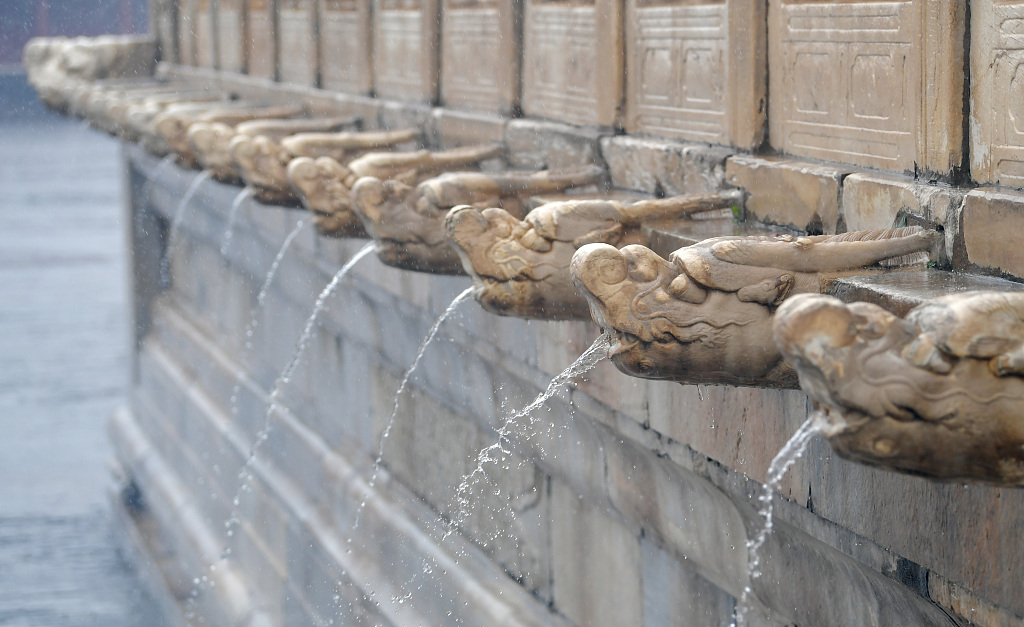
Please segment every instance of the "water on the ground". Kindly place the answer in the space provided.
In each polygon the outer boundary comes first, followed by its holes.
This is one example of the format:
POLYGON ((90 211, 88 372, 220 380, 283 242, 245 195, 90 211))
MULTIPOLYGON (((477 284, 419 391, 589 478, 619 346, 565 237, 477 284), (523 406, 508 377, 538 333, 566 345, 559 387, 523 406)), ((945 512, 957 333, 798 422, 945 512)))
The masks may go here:
POLYGON ((104 425, 115 408, 127 399, 129 341, 122 189, 119 143, 74 121, 41 111, 37 105, 18 107, 0 94, 0 173, 0 379, 0 601, 0 625, 7 627, 159 627, 165 623, 157 607, 119 554, 107 492, 114 486, 107 463, 112 454, 104 425))

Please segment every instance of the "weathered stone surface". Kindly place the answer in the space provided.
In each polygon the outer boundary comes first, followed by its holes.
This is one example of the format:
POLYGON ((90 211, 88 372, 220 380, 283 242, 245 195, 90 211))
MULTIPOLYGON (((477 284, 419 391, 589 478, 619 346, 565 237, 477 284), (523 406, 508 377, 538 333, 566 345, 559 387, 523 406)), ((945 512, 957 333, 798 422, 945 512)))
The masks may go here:
POLYGON ((635 190, 657 195, 670 195, 713 192, 720 190, 725 180, 725 162, 733 151, 696 144, 686 144, 645 139, 627 136, 614 136, 601 138, 601 154, 608 168, 614 187, 635 190))
POLYGON ((524 16, 522 88, 523 111, 529 115, 585 125, 611 126, 617 121, 623 95, 622 75, 624 67, 623 50, 623 3, 612 0, 575 0, 563 3, 549 2, 545 0, 525 0, 524 16))
POLYGON ((907 178, 865 173, 853 173, 842 180, 842 211, 848 230, 874 229, 898 226, 897 219, 901 214, 922 219, 945 227, 955 221, 955 213, 963 199, 964 192, 952 187, 919 183, 907 178))
POLYGON ((373 11, 373 55, 374 87, 377 95, 406 101, 430 104, 436 99, 438 90, 439 40, 440 22, 439 18, 440 0, 378 0, 373 11))
POLYGON ((974 2, 971 7, 970 60, 970 135, 971 177, 978 182, 1024 187, 1024 118, 1020 107, 1024 94, 1024 72, 1020 61, 1024 46, 1020 39, 1019 25, 1024 17, 1024 5, 1018 2, 974 2))
POLYGON ((1024 247, 1020 247, 1017 235, 1024 226, 1024 193, 991 188, 978 188, 967 194, 961 217, 960 226, 966 259, 959 258, 954 254, 954 268, 980 268, 1003 273, 1019 278, 1024 278, 1024 247))
POLYGON ((177 15, 176 23, 177 33, 178 64, 196 66, 198 54, 196 36, 196 8, 199 0, 181 0, 175 4, 177 15))
POLYGON ((911 309, 928 301, 952 294, 973 291, 997 291, 1001 292, 1024 291, 1024 284, 993 277, 965 274, 932 269, 921 271, 902 272, 872 276, 846 277, 838 279, 829 290, 829 294, 849 303, 856 302, 867 302, 875 304, 900 317, 905 317, 911 309))
POLYGON ((771 141, 774 148, 791 154, 902 172, 923 170, 949 176, 962 163, 963 78, 965 3, 954 0, 930 2, 920 0, 891 4, 865 1, 808 3, 791 0, 770 0, 768 13, 771 141))
POLYGON ((767 75, 766 0, 690 2, 686 1, 652 2, 648 0, 632 0, 626 4, 626 111, 625 126, 628 131, 753 149, 764 140, 767 108, 767 75))
POLYGON ((433 141, 443 147, 450 147, 482 143, 503 142, 506 121, 503 117, 456 111, 445 108, 434 108, 431 114, 430 127, 434 136, 433 141))
POLYGON ((371 0, 318 0, 319 14, 319 43, 320 57, 319 61, 321 88, 355 94, 368 94, 372 88, 371 62, 369 37, 371 25, 371 0))
POLYGON ((245 51, 246 44, 245 35, 246 29, 244 9, 244 0, 216 0, 216 43, 217 57, 216 66, 219 70, 238 73, 245 71, 245 51))
POLYGON ((172 63, 178 63, 178 43, 176 26, 177 12, 175 0, 154 0, 149 5, 151 30, 157 42, 159 60, 172 63))
POLYGON ((448 107, 511 115, 519 103, 521 33, 520 29, 522 5, 521 0, 442 0, 443 19, 441 26, 441 73, 440 96, 442 102, 448 107))
POLYGON ((214 21, 214 9, 212 0, 192 0, 194 4, 195 52, 196 67, 211 68, 215 67, 217 44, 215 40, 214 21))
POLYGON ((246 46, 246 63, 247 73, 252 76, 269 79, 276 79, 278 58, 277 41, 275 34, 276 20, 273 10, 273 0, 246 0, 247 33, 246 46))
POLYGON ((768 158, 735 155, 727 160, 726 178, 729 183, 743 188, 747 193, 745 206, 748 216, 766 222, 814 232, 835 233, 839 217, 840 184, 849 170, 777 158, 768 158))
POLYGON ((283 82, 312 86, 316 84, 319 70, 316 31, 316 0, 279 0, 277 4, 278 10, 278 41, 284 54, 279 55, 278 79, 283 82))
POLYGON ((531 120, 511 120, 506 124, 505 136, 510 164, 516 167, 533 168, 557 168, 600 163, 600 134, 564 124, 531 120))
POLYGON ((643 627, 686 627, 698 625, 726 627, 731 623, 728 619, 732 614, 733 599, 725 592, 697 574, 667 552, 646 540, 642 540, 643 627))
POLYGON ((563 484, 555 482, 551 484, 552 511, 553 603, 556 610, 566 615, 574 624, 601 626, 642 625, 642 575, 640 538, 618 520, 584 500, 563 484))

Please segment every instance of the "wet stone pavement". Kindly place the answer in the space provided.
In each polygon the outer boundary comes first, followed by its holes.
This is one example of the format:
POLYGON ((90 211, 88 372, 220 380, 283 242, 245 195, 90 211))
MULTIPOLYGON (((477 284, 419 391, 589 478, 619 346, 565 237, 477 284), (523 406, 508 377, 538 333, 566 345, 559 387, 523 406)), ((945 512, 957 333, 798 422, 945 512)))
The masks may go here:
POLYGON ((106 419, 125 398, 128 373, 127 294, 118 143, 78 122, 44 112, 24 95, 23 85, 10 77, 0 80, 0 626, 93 627, 162 627, 159 611, 118 552, 108 494, 113 484, 108 464, 112 453, 105 432, 106 419))

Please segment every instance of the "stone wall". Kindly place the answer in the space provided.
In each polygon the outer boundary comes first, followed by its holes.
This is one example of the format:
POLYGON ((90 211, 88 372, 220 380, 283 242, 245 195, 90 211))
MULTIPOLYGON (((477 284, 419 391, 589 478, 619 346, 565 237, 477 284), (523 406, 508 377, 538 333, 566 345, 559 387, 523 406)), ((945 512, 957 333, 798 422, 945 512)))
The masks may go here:
MULTIPOLYGON (((125 149, 136 300, 136 358, 132 404, 111 423, 125 482, 141 493, 145 508, 124 509, 124 520, 169 590, 211 624, 729 625, 744 587, 752 584, 753 625, 1018 625, 1024 618, 1024 497, 1019 490, 939 484, 845 462, 818 439, 785 479, 759 579, 749 579, 746 544, 759 530, 758 497, 770 460, 809 414, 809 399, 800 391, 686 386, 627 378, 605 362, 520 423, 481 483, 474 484, 458 532, 445 537, 446 522, 458 517, 457 490, 510 412, 526 405, 597 338, 594 324, 500 319, 465 301, 428 349, 381 444, 400 381, 430 326, 470 280, 396 271, 367 257, 329 298, 291 381, 274 391, 320 291, 365 242, 319 238, 306 226, 284 257, 249 339, 245 334, 266 271, 303 212, 243 201, 226 255, 221 252, 236 189, 206 180, 183 209, 178 206, 195 173, 167 167, 130 145, 125 149), (232 502, 266 414, 272 428, 247 468, 236 512, 232 502), (161 256, 178 215, 169 282, 161 279, 161 256)), ((604 164, 614 187, 657 195, 743 187, 748 221, 819 233, 923 223, 945 230, 939 265, 955 270, 1024 278, 1018 234, 1024 206, 1017 165, 1024 148, 1016 129, 1019 5, 1015 2, 724 0, 716 1, 370 0, 185 0, 152 4, 169 76, 278 102, 301 102, 312 109, 361 114, 369 128, 417 125, 435 148, 503 139, 514 167, 604 164)), ((842 298, 876 300, 898 312, 940 290, 1003 286, 994 280, 928 272, 893 280, 850 280, 835 289, 842 298)))

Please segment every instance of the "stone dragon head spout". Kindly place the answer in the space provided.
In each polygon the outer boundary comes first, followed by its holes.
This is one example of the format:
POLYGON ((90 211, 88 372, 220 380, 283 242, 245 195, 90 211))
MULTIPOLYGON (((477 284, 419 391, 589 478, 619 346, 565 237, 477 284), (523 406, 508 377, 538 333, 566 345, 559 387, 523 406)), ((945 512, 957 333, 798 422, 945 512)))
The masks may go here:
POLYGON ((870 303, 846 303, 824 295, 800 295, 781 305, 775 317, 774 332, 780 350, 797 371, 801 385, 827 415, 832 425, 826 436, 839 455, 867 464, 942 480, 967 480, 1016 485, 1024 484, 1024 293, 971 292, 946 296, 916 307, 903 320, 870 303))

